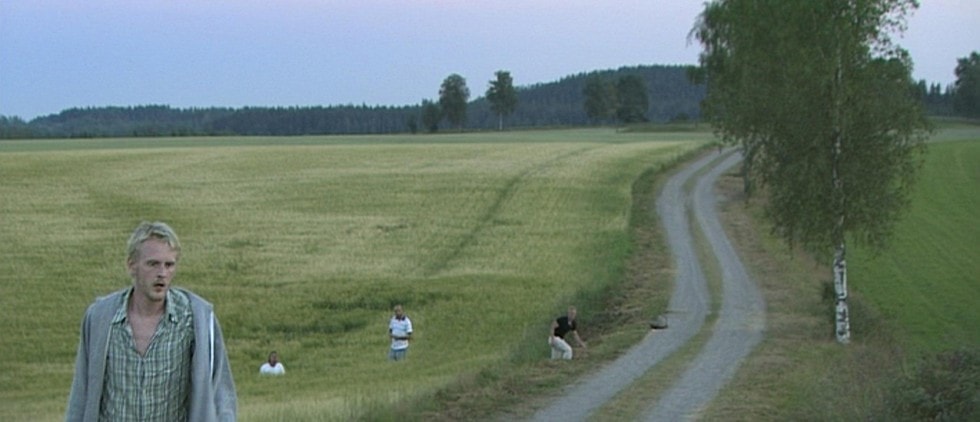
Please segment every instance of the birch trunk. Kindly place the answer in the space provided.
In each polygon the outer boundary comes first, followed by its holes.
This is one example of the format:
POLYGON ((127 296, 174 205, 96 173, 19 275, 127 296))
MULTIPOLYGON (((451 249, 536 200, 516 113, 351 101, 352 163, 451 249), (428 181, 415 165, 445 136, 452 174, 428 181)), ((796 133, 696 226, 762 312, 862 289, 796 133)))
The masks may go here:
POLYGON ((838 247, 834 257, 833 267, 834 271, 835 305, 835 330, 837 341, 843 344, 849 343, 850 339, 849 314, 847 300, 847 283, 845 246, 842 242, 838 247))
MULTIPOLYGON (((842 344, 849 344, 850 337, 849 316, 847 300, 845 230, 846 208, 845 182, 840 170, 840 164, 844 153, 845 129, 844 97, 845 93, 844 80, 844 54, 842 50, 845 43, 838 39, 835 75, 833 84, 834 90, 833 94, 834 132, 832 156, 833 163, 832 180, 836 202, 835 206, 838 214, 833 236, 836 246, 833 265, 835 294, 835 330, 837 341, 842 344)), ((852 7, 848 1, 848 8, 852 7)), ((842 30, 837 33, 842 34, 842 30)))

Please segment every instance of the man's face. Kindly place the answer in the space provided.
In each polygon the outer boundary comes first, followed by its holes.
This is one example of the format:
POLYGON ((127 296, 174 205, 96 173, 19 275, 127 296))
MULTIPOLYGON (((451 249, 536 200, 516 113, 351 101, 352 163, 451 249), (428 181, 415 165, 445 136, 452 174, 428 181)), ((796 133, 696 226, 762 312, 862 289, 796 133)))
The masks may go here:
POLYGON ((142 243, 134 260, 128 261, 128 268, 133 279, 134 293, 152 302, 159 302, 164 301, 177 267, 178 253, 174 250, 164 241, 160 239, 151 238, 142 243))
POLYGON ((570 321, 575 320, 577 312, 576 309, 569 309, 567 313, 568 318, 570 321))
POLYGON ((396 318, 401 319, 403 316, 404 315, 403 310, 401 306, 396 306, 394 309, 394 311, 396 318))

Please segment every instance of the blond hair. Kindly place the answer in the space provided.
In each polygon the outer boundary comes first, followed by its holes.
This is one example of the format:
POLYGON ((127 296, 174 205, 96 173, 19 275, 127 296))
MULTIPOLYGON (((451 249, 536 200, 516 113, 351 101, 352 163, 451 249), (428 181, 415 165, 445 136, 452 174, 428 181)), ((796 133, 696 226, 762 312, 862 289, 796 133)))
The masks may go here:
POLYGON ((128 261, 133 261, 137 259, 140 252, 140 246, 147 240, 152 238, 163 240, 175 251, 179 254, 181 249, 179 241, 175 232, 170 226, 163 222, 158 221, 154 222, 150 222, 142 221, 135 229, 132 233, 128 241, 127 250, 128 254, 127 257, 128 261))

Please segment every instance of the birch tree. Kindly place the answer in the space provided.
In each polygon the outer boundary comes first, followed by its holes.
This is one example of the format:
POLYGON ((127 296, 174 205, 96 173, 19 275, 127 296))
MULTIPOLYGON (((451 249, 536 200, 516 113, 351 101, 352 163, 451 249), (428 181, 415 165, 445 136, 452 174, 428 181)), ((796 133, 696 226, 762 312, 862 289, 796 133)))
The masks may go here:
POLYGON ((501 70, 494 73, 497 79, 489 81, 489 86, 486 92, 486 97, 490 104, 490 108, 498 117, 498 130, 503 130, 503 116, 512 114, 516 109, 518 101, 517 92, 513 85, 513 80, 510 72, 501 70))
POLYGON ((707 3, 691 33, 703 46, 699 61, 709 86, 703 110, 724 141, 741 146, 746 164, 768 195, 765 209, 775 232, 791 244, 799 244, 831 260, 835 291, 835 336, 842 344, 850 341, 846 262, 846 241, 851 238, 877 249, 883 248, 900 213, 908 201, 908 194, 921 160, 929 125, 914 95, 910 58, 905 51, 891 42, 890 35, 905 30, 905 17, 919 5, 915 0, 814 0, 789 2, 781 0, 717 0, 707 3))

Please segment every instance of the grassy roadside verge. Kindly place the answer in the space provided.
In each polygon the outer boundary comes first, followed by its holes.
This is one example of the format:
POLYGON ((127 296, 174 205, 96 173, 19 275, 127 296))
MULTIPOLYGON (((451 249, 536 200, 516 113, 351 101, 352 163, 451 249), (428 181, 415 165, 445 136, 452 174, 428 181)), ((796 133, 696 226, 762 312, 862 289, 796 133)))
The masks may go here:
POLYGON ((762 215, 760 199, 744 202, 741 180, 732 174, 722 178, 718 188, 730 201, 722 207, 721 218, 746 267, 759 284, 767 303, 767 332, 764 340, 742 366, 731 384, 723 391, 702 416, 704 420, 843 420, 865 419, 867 408, 881 408, 884 399, 869 387, 884 376, 871 368, 893 368, 899 357, 888 347, 890 343, 887 331, 868 329, 877 320, 859 293, 851 295, 852 326, 856 332, 878 334, 864 337, 845 348, 835 343, 832 334, 831 305, 825 291, 827 287, 827 266, 798 250, 790 250, 778 239, 769 236, 762 215), (849 397, 846 401, 840 401, 838 395, 849 397), (857 374, 866 368, 871 373, 857 374))

